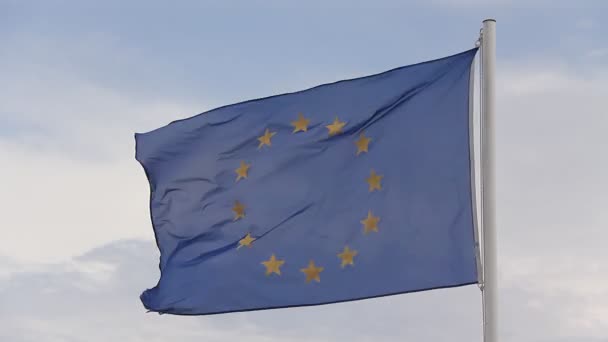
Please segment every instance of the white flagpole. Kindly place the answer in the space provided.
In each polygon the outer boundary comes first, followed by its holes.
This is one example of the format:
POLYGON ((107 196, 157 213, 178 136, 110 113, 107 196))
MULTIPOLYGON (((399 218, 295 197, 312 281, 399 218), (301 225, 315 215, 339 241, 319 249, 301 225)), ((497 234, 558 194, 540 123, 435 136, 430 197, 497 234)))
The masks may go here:
POLYGON ((497 263, 495 211, 495 78, 496 40, 495 27, 497 22, 493 19, 485 19, 483 23, 481 42, 481 96, 482 104, 481 109, 482 117, 481 162, 482 184, 482 232, 483 254, 483 279, 482 294, 484 318, 484 342, 497 342, 497 263))

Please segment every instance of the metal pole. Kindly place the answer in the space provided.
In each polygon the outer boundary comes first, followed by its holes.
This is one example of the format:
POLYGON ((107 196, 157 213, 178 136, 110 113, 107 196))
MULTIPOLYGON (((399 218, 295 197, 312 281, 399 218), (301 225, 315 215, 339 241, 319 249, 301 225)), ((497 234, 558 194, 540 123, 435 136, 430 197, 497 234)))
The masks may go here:
POLYGON ((495 212, 495 76, 496 42, 495 27, 497 22, 493 19, 485 19, 483 23, 481 51, 482 60, 481 67, 482 130, 481 161, 482 185, 482 227, 483 249, 483 284, 482 291, 484 311, 484 342, 497 342, 497 260, 495 212))

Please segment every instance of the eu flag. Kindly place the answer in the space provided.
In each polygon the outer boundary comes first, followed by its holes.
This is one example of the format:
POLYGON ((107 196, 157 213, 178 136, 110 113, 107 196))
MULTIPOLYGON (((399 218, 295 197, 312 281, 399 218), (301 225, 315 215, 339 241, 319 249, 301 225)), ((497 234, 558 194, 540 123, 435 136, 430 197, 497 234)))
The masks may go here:
POLYGON ((156 286, 143 292, 140 299, 148 310, 163 313, 196 315, 334 303, 425 290, 477 283, 470 145, 470 73, 477 48, 448 57, 395 69, 374 75, 322 85, 306 90, 224 106, 136 136, 136 158, 144 168, 151 188, 150 208, 153 227, 160 254, 160 280, 156 286))

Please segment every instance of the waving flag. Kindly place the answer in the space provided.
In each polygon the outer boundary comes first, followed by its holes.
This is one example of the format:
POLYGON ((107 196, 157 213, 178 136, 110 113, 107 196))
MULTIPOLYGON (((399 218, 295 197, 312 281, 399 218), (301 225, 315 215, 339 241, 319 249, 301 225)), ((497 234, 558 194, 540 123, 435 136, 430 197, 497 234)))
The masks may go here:
POLYGON ((151 311, 174 314, 206 314, 324 304, 476 283, 477 276, 471 178, 469 112, 471 67, 477 48, 453 56, 395 69, 375 75, 318 86, 311 89, 221 107, 143 134, 136 134, 136 158, 144 168, 151 187, 150 207, 153 227, 160 254, 160 281, 140 296, 144 306, 151 311))

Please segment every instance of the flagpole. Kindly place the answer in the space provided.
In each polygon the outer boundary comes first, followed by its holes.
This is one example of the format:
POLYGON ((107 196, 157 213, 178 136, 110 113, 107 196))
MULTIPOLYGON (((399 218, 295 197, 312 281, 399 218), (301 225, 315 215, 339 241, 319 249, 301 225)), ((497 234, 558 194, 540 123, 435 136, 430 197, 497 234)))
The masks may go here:
POLYGON ((485 19, 483 23, 481 42, 481 96, 482 104, 481 108, 482 116, 481 162, 482 184, 482 226, 483 260, 483 275, 482 296, 484 317, 483 322, 484 342, 497 342, 497 252, 496 247, 497 243, 495 217, 495 78, 496 40, 495 27, 497 22, 493 19, 485 19))

